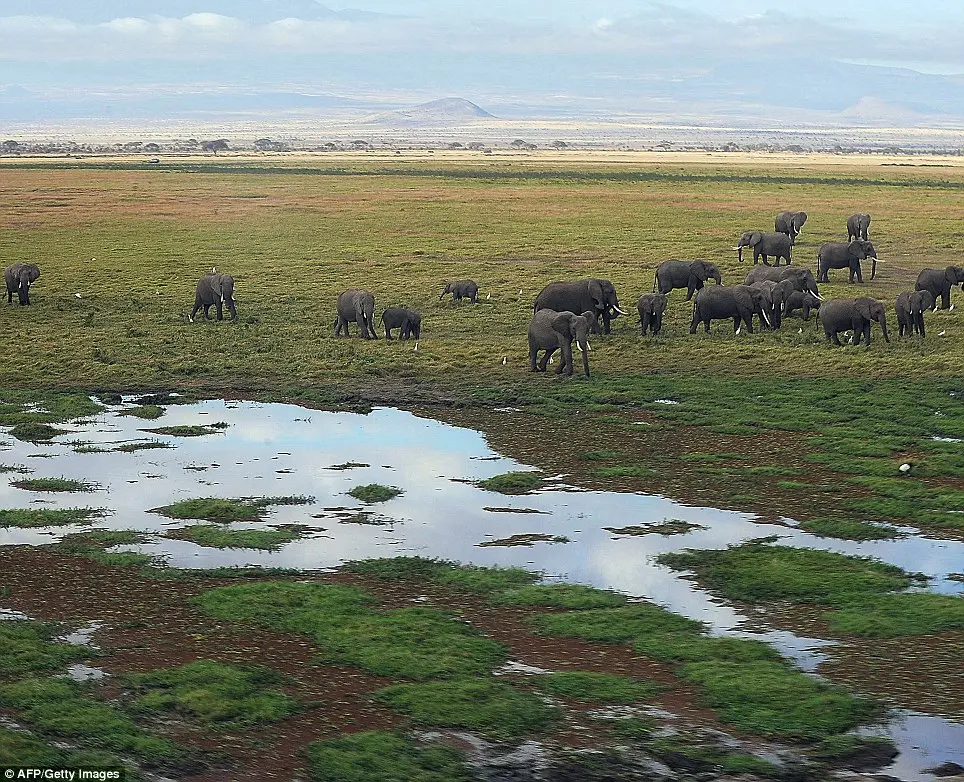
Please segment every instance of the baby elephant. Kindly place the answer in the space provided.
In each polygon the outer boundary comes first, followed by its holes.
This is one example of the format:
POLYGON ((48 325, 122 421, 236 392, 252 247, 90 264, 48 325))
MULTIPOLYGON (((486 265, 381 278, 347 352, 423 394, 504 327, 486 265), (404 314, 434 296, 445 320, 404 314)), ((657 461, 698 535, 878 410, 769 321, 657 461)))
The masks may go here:
POLYGON ((204 319, 210 319, 209 310, 213 304, 216 308, 218 322, 223 320, 223 306, 226 305, 231 314, 231 321, 237 321, 236 305, 233 297, 234 287, 234 278, 229 275, 218 273, 215 268, 212 272, 204 275, 197 284, 195 304, 189 318, 189 322, 194 322, 194 317, 203 307, 204 319))
POLYGON ((574 340, 582 354, 584 371, 587 378, 590 377, 588 358, 589 345, 587 338, 591 325, 595 320, 595 315, 591 310, 578 315, 568 312, 559 312, 548 309, 543 309, 534 313, 528 329, 529 354, 531 371, 545 372, 547 364, 552 354, 557 350, 562 350, 562 360, 555 373, 573 375, 572 344, 574 340), (545 354, 537 366, 536 358, 539 350, 545 350, 545 354))
POLYGON ((909 335, 917 334, 921 337, 925 337, 925 329, 923 313, 934 306, 934 298, 930 291, 903 292, 897 296, 895 306, 899 330, 898 337, 904 336, 905 332, 909 335))
POLYGON ((660 333, 663 315, 667 309, 668 296, 664 294, 650 293, 639 297, 637 305, 641 326, 641 335, 645 336, 648 330, 655 336, 660 333))
POLYGON ((794 290, 786 296, 784 307, 784 317, 800 317, 808 321, 812 311, 819 310, 821 301, 809 291, 802 292, 794 290))
POLYGON ((30 305, 29 292, 30 285, 40 277, 40 270, 38 264, 17 263, 6 267, 4 273, 8 296, 8 304, 12 302, 12 296, 14 292, 18 293, 19 305, 30 305))
POLYGON ((399 340, 408 340, 411 336, 418 340, 420 336, 421 313, 402 307, 390 307, 384 311, 381 318, 385 331, 386 340, 392 340, 391 329, 399 328, 399 340))
POLYGON ((453 302, 459 302, 464 298, 468 298, 473 304, 477 302, 478 286, 474 280, 462 280, 460 281, 448 282, 439 298, 439 302, 447 294, 451 293, 453 297, 453 302))

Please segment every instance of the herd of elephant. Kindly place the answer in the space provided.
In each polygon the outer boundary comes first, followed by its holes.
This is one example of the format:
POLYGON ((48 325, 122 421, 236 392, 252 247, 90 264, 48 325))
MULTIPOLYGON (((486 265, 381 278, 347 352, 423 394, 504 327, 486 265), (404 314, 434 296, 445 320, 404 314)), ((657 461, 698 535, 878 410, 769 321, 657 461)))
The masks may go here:
MULTIPOLYGON (((671 290, 687 289, 686 301, 694 301, 690 332, 695 334, 701 322, 708 333, 713 319, 732 319, 736 334, 744 327, 752 334, 754 315, 763 329, 780 329, 783 319, 799 314, 805 321, 816 310, 828 341, 840 346, 839 333, 853 331, 853 344, 870 346, 871 322, 879 323, 885 340, 889 342, 884 304, 870 297, 825 301, 819 293, 818 282, 828 282, 829 270, 848 268, 851 282, 863 283, 861 261, 873 261, 871 280, 876 276, 877 253, 868 235, 871 215, 857 212, 847 220, 848 242, 827 242, 820 247, 817 254, 818 278, 809 269, 791 265, 792 248, 806 221, 806 212, 786 212, 777 215, 774 232, 746 231, 735 249, 741 262, 744 247, 753 248, 754 265, 741 285, 724 285, 717 264, 703 260, 666 260, 657 266, 652 292, 641 295, 637 302, 641 334, 659 335, 671 290), (705 286, 711 278, 717 285, 705 286)), ((610 333, 613 318, 628 314, 620 308, 613 282, 598 278, 549 283, 536 297, 528 332, 530 370, 544 372, 556 349, 563 355, 556 373, 573 375, 572 343, 581 351, 584 374, 589 377, 588 333, 610 333)), ((922 269, 917 278, 914 291, 901 292, 894 303, 900 335, 925 335, 924 312, 930 309, 951 309, 950 290, 958 284, 964 292, 964 266, 948 266, 943 269, 922 269)), ((356 323, 363 339, 379 339, 375 329, 375 296, 367 290, 351 289, 339 295, 333 334, 349 336, 348 323, 356 323)), ((210 320, 210 308, 215 306, 217 320, 223 320, 223 307, 237 320, 233 277, 213 269, 198 281, 190 322, 200 310, 210 320)), ((400 339, 420 339, 421 313, 404 307, 388 307, 380 318, 388 341, 396 328, 400 339)), ((29 288, 41 275, 36 263, 15 263, 4 269, 9 304, 15 292, 21 305, 30 305, 29 288)), ((448 282, 438 300, 451 293, 454 302, 477 302, 479 287, 473 279, 448 282)))

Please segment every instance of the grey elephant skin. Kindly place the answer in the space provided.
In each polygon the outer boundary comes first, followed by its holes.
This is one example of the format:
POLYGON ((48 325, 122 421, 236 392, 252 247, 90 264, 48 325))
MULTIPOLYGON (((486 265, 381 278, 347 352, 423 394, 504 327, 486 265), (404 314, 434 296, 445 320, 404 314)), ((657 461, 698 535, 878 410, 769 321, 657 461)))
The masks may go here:
POLYGON ((775 231, 786 235, 790 238, 791 242, 795 242, 808 218, 806 212, 800 211, 795 212, 791 211, 784 211, 777 215, 775 222, 775 231))
POLYGON ((373 317, 375 306, 375 297, 370 291, 359 289, 350 289, 340 295, 337 302, 337 310, 338 314, 334 322, 335 336, 340 336, 343 329, 346 337, 350 335, 348 324, 354 321, 358 326, 361 336, 365 339, 378 339, 373 324, 373 317))
POLYGON ((719 286, 706 287, 697 293, 694 299, 693 316, 689 332, 695 335, 699 323, 703 323, 705 332, 709 333, 711 319, 733 319, 734 332, 739 333, 741 323, 745 325, 748 332, 753 333, 752 317, 756 314, 762 314, 765 321, 769 318, 764 309, 764 294, 759 288, 747 285, 719 286))
POLYGON ((809 321, 811 312, 820 309, 821 301, 808 291, 804 292, 794 290, 786 297, 784 312, 784 317, 802 317, 804 320, 809 321))
POLYGON ((214 271, 203 276, 197 283, 195 303, 189 318, 192 323, 198 311, 203 309, 204 319, 210 319, 209 310, 212 305, 216 307, 216 317, 218 321, 223 320, 223 308, 225 304, 230 312, 232 321, 237 320, 236 304, 233 296, 235 283, 232 276, 214 271))
POLYGON ((821 307, 819 315, 827 340, 841 346, 838 333, 852 329, 854 336, 853 344, 857 346, 863 340, 869 349, 870 343, 871 323, 875 321, 880 324, 885 341, 889 342, 883 303, 868 297, 861 297, 853 299, 837 299, 824 302, 821 307))
POLYGON ((872 270, 871 281, 875 278, 878 260, 876 249, 872 243, 863 239, 856 239, 849 242, 833 242, 822 244, 818 251, 818 282, 829 282, 828 273, 830 269, 838 269, 849 268, 849 282, 853 284, 855 276, 858 283, 862 283, 861 261, 868 259, 872 260, 872 270))
POLYGON ((663 294, 668 294, 674 289, 683 288, 687 289, 686 301, 690 301, 696 291, 703 288, 707 280, 714 279, 717 284, 722 284, 721 274, 716 264, 704 260, 684 261, 672 259, 660 263, 656 269, 654 281, 654 291, 663 294))
POLYGON ((760 280, 751 285, 762 291, 764 298, 764 311, 767 315, 768 324, 764 322, 763 313, 760 314, 760 328, 768 328, 779 329, 782 324, 782 319, 788 296, 796 292, 792 280, 775 281, 767 280, 760 280))
POLYGON ((923 312, 934 306, 934 297, 927 291, 915 291, 911 292, 903 292, 896 297, 895 308, 899 330, 898 336, 903 337, 905 332, 909 335, 918 334, 921 338, 926 335, 923 312))
POLYGON ((642 294, 637 301, 637 310, 640 318, 641 330, 641 335, 646 336, 648 330, 654 336, 658 335, 662 327, 662 319, 668 304, 668 295, 659 293, 642 294))
POLYGON ((557 374, 573 375, 573 365, 572 344, 574 340, 581 351, 585 376, 590 377, 588 358, 588 334, 595 319, 594 313, 588 310, 579 315, 566 311, 559 312, 549 309, 542 309, 534 313, 528 328, 529 358, 531 371, 545 372, 550 357, 557 349, 562 351, 562 360, 556 370, 557 374), (537 355, 540 350, 546 351, 541 360, 537 364, 537 355))
POLYGON ((792 240, 788 235, 781 232, 770 232, 748 231, 742 235, 738 244, 735 248, 738 252, 738 261, 743 262, 743 247, 749 247, 753 248, 753 261, 756 265, 761 258, 765 266, 771 266, 767 258, 774 257, 774 266, 778 266, 780 258, 784 258, 789 266, 792 260, 792 240))
POLYGON ((948 266, 944 269, 925 269, 920 272, 916 281, 915 290, 920 291, 928 291, 935 298, 935 307, 941 309, 950 309, 950 289, 955 285, 960 284, 964 292, 964 267, 956 266, 948 266), (938 298, 941 306, 936 306, 938 298))
POLYGON ((478 286, 474 280, 461 280, 459 281, 448 282, 439 298, 439 302, 448 294, 452 294, 454 304, 460 302, 464 299, 468 299, 473 304, 477 302, 478 286))
POLYGON ((382 313, 381 320, 384 327, 386 340, 392 341, 391 329, 399 329, 399 340, 407 340, 411 337, 420 339, 421 313, 402 307, 389 307, 382 313))
POLYGON ((611 281, 599 278, 588 278, 567 282, 554 282, 547 285, 537 296, 534 305, 534 313, 547 308, 560 313, 566 311, 576 314, 593 312, 593 333, 599 333, 598 320, 602 319, 602 333, 607 334, 611 333, 611 320, 621 314, 628 314, 619 308, 619 304, 615 289, 611 281))
POLYGON ((871 215, 867 213, 855 213, 849 217, 847 221, 848 235, 848 241, 859 238, 866 241, 869 240, 869 226, 871 222, 871 215))
POLYGON ((40 276, 40 270, 38 264, 28 263, 17 263, 7 266, 4 270, 4 274, 8 296, 8 304, 12 303, 12 297, 15 291, 18 295, 19 305, 30 305, 29 288, 40 276))
POLYGON ((770 280, 775 282, 790 281, 794 289, 803 292, 808 291, 820 299, 818 285, 810 270, 802 267, 788 267, 776 268, 754 267, 746 276, 744 284, 751 285, 763 280, 770 280))

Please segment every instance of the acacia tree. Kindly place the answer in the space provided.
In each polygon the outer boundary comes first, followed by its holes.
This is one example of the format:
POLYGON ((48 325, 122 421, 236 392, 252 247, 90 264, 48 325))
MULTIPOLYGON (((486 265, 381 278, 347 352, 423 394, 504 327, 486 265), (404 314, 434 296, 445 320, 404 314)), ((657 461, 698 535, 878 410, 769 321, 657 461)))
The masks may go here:
POLYGON ((216 155, 218 151, 222 151, 230 149, 227 139, 217 139, 208 141, 201 142, 201 149, 205 152, 211 152, 216 155))

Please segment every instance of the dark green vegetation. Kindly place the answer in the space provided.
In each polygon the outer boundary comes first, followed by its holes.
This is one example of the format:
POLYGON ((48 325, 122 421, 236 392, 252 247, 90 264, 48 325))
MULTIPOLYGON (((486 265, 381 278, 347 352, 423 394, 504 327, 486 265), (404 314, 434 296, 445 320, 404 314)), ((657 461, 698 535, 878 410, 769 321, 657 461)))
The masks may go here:
POLYGON ((385 502, 404 493, 400 488, 377 484, 358 485, 348 492, 348 494, 361 502, 370 503, 376 503, 385 502))
POLYGON ((0 621, 0 680, 23 677, 38 673, 45 673, 63 668, 68 664, 88 658, 94 654, 94 650, 85 647, 56 642, 54 639, 60 629, 53 625, 36 622, 13 620, 0 621))
POLYGON ((24 479, 11 482, 11 485, 21 489, 40 492, 90 492, 96 490, 97 485, 93 483, 60 477, 58 478, 46 478, 24 479))
POLYGON ((832 629, 848 634, 879 637, 914 636, 964 628, 964 597, 924 593, 897 593, 921 581, 919 577, 874 560, 806 549, 751 543, 718 551, 693 551, 660 555, 659 561, 674 568, 693 570, 702 584, 730 599, 761 603, 783 600, 799 603, 811 603, 835 608, 826 615, 832 629))
POLYGON ((117 531, 95 530, 87 532, 66 535, 60 542, 51 545, 51 550, 61 554, 85 557, 101 564, 118 567, 145 567, 162 564, 157 558, 151 555, 134 552, 108 552, 109 548, 120 545, 133 545, 147 543, 153 538, 148 534, 132 531, 117 531))
POLYGON ((206 425, 178 425, 163 427, 150 428, 142 430, 151 433, 179 437, 194 437, 214 434, 221 430, 226 429, 229 424, 222 422, 206 425))
POLYGON ((727 772, 731 774, 755 774, 765 777, 780 778, 780 770, 776 765, 754 755, 739 752, 734 749, 701 741, 697 737, 687 736, 674 737, 655 739, 645 744, 646 749, 672 769, 689 773, 712 772, 727 772))
POLYGON ((707 529, 706 526, 675 519, 671 519, 663 522, 617 528, 611 527, 603 527, 608 531, 618 535, 631 535, 635 536, 642 535, 657 534, 665 536, 683 534, 696 530, 707 529))
POLYGON ((235 530, 226 529, 218 524, 201 524, 187 526, 175 531, 167 533, 166 537, 191 541, 201 546, 219 548, 245 548, 269 550, 276 550, 288 543, 304 536, 308 528, 300 525, 289 525, 285 529, 253 530, 249 529, 235 530))
POLYGON ((559 716, 556 709, 547 705, 537 696, 501 682, 481 679, 468 679, 450 682, 433 682, 393 685, 376 692, 376 699, 408 717, 420 726, 458 728, 477 731, 496 739, 512 739, 543 730, 559 716))
POLYGON ((272 688, 283 683, 285 677, 269 669, 231 665, 207 660, 198 660, 180 667, 141 674, 133 674, 125 677, 125 684, 134 690, 136 695, 132 707, 136 712, 163 714, 185 718, 200 725, 230 730, 242 730, 255 725, 279 721, 295 712, 298 706, 291 698, 272 688))
POLYGON ((43 767, 78 767, 108 769, 116 769, 122 765, 116 757, 98 750, 63 750, 26 734, 0 727, 0 766, 43 767))
POLYGON ((289 496, 287 497, 241 498, 234 499, 212 498, 201 498, 185 500, 166 506, 156 508, 151 511, 174 519, 197 519, 220 523, 262 521, 272 505, 300 505, 312 503, 313 498, 302 496, 289 496))
POLYGON ((661 690, 654 684, 619 675, 581 671, 563 671, 540 675, 536 680, 536 685, 545 692, 579 701, 594 702, 610 704, 629 704, 647 700, 661 690))
POLYGON ((120 415, 131 416, 147 420, 154 420, 159 418, 163 415, 165 411, 163 407, 156 405, 139 405, 134 407, 125 409, 120 411, 120 415))
POLYGON ((483 489, 509 495, 519 495, 526 494, 541 487, 544 482, 543 476, 537 472, 527 472, 517 471, 500 474, 487 479, 477 481, 477 485, 483 489))
POLYGON ((576 584, 556 584, 554 585, 533 585, 501 590, 493 593, 491 597, 492 602, 500 604, 524 606, 539 606, 564 609, 584 609, 609 607, 622 605, 627 602, 626 596, 620 593, 576 584))
POLYGON ((27 423, 18 424, 10 429, 9 434, 14 437, 23 441, 36 443, 50 441, 55 437, 66 432, 66 430, 59 429, 44 423, 29 422, 27 423))
MULTIPOLYGON (((141 450, 147 450, 173 447, 169 444, 158 440, 144 440, 121 444, 113 449, 109 449, 119 452, 132 453, 141 450)), ((77 449, 79 453, 82 449, 77 449)), ((91 450, 97 450, 96 448, 91 450)))
POLYGON ((310 746, 308 756, 312 778, 316 782, 467 782, 470 778, 468 770, 458 752, 446 747, 422 747, 403 735, 378 731, 364 731, 315 743, 310 746))
POLYGON ((0 509, 0 528, 15 527, 23 528, 72 525, 77 524, 89 524, 95 519, 105 515, 105 511, 91 508, 75 508, 71 509, 0 509))
POLYGON ((873 524, 847 519, 815 519, 800 523, 801 528, 818 536, 854 540, 878 540, 902 537, 903 533, 888 525, 873 524))

